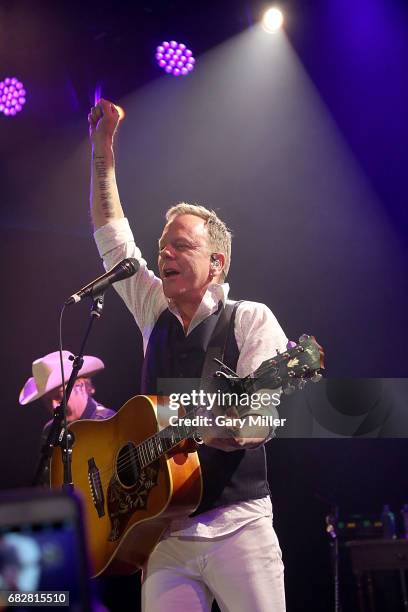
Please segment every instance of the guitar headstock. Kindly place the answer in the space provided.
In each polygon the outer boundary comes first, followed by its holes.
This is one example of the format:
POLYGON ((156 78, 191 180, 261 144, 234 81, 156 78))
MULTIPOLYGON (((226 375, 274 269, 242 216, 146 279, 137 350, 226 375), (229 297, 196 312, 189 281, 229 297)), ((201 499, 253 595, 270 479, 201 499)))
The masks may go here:
POLYGON ((323 349, 317 342, 314 336, 303 334, 299 339, 298 343, 292 342, 288 342, 287 348, 285 352, 279 353, 271 359, 264 361, 260 367, 252 374, 250 386, 255 390, 255 385, 258 389, 263 388, 273 388, 282 387, 283 391, 288 394, 292 392, 296 389, 302 389, 308 380, 315 382, 320 381, 322 377, 321 370, 324 369, 324 353, 323 349))

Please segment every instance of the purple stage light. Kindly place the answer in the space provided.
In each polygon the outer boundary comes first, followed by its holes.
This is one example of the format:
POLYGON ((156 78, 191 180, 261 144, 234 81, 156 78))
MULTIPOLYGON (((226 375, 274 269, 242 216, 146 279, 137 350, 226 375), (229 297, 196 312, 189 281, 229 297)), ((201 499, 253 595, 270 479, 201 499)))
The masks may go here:
POLYGON ((2 81, 0 81, 0 111, 6 116, 14 116, 21 111, 26 101, 26 92, 22 83, 15 77, 11 78, 7 77, 2 81))
POLYGON ((191 50, 186 48, 186 45, 182 43, 180 44, 175 41, 164 41, 156 49, 156 59, 158 64, 167 74, 171 74, 175 76, 185 76, 194 69, 195 60, 191 50))

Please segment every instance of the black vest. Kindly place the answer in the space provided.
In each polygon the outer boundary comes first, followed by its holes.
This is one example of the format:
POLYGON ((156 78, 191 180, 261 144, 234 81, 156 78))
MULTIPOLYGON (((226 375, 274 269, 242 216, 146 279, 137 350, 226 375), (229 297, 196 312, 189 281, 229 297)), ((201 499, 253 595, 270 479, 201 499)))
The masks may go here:
MULTIPOLYGON (((167 308, 159 317, 150 336, 143 366, 141 390, 142 394, 157 394, 157 380, 161 378, 193 378, 200 379, 208 346, 223 306, 221 301, 218 310, 202 321, 187 337, 179 320, 167 308)), ((199 506, 194 515, 216 507, 230 504, 236 502, 263 497, 270 494, 266 478, 266 466, 265 451, 263 446, 254 450, 241 450, 226 452, 204 445, 199 445, 198 449, 203 479, 203 497, 199 506)), ((231 334, 224 356, 225 363, 235 371, 239 354, 235 338, 235 334, 231 334)))

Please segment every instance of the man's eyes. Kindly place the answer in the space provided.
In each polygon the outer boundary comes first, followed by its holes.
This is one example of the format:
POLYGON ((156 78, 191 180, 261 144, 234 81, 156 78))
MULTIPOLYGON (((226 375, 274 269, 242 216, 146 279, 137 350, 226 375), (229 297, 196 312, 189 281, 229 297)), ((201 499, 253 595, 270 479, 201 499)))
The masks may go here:
POLYGON ((176 243, 174 246, 175 249, 180 250, 185 250, 191 248, 191 245, 187 243, 176 243))
MULTIPOLYGON (((173 248, 179 251, 182 251, 187 250, 193 248, 189 243, 179 242, 172 245, 173 248)), ((159 244, 159 253, 161 253, 166 249, 167 245, 161 246, 161 248, 159 244)))

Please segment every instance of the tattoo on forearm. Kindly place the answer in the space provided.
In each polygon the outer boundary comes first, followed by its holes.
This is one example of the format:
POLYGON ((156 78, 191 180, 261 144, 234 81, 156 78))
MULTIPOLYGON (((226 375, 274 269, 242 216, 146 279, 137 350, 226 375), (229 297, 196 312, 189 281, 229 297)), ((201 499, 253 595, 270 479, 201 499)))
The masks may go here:
POLYGON ((101 205, 105 218, 109 219, 114 216, 114 205, 111 192, 110 191, 110 182, 108 179, 108 174, 106 166, 106 159, 102 156, 94 156, 94 164, 101 205))

